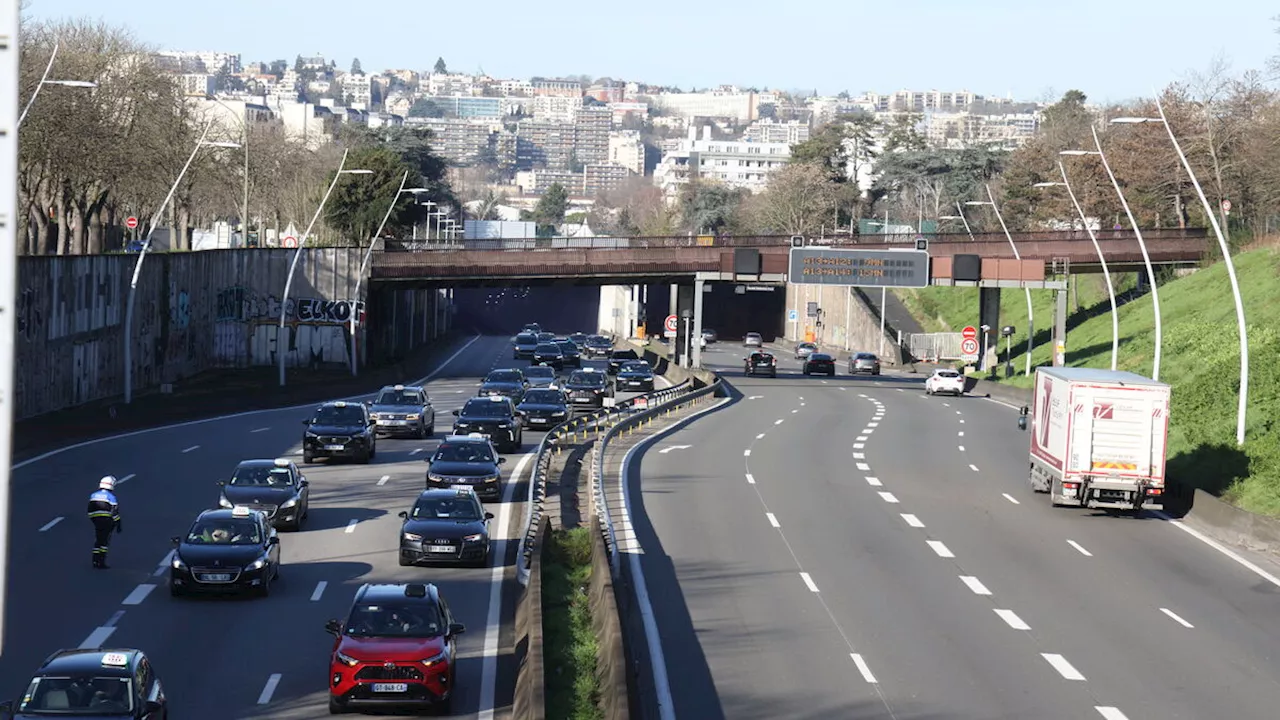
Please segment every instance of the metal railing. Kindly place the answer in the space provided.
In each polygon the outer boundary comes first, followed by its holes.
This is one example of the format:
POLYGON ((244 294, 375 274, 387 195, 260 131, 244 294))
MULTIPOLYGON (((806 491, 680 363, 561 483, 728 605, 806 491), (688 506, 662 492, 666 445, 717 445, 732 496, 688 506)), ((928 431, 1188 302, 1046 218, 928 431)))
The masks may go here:
POLYGON ((961 350, 962 338, 961 333, 939 332, 941 333, 923 333, 903 334, 903 344, 912 359, 927 362, 935 362, 941 360, 958 360, 963 358, 961 350))

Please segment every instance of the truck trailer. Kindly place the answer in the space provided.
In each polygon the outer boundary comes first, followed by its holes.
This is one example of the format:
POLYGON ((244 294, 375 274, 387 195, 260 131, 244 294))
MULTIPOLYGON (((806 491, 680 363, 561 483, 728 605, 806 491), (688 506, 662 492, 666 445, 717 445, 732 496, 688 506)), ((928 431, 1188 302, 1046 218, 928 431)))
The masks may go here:
POLYGON ((1045 367, 1037 368, 1032 408, 1023 407, 1019 425, 1027 431, 1027 415, 1031 413, 1029 482, 1034 492, 1049 493, 1052 505, 1139 511, 1163 509, 1170 396, 1171 386, 1130 372, 1083 368, 1045 367))

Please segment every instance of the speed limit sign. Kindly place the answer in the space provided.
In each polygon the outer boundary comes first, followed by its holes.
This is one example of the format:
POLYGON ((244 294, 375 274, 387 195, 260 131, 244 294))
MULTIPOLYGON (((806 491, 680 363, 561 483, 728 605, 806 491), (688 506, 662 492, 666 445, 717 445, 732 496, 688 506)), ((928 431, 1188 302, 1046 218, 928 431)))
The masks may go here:
POLYGON ((977 356, 979 352, 979 345, 977 340, 973 338, 963 338, 961 345, 961 351, 963 355, 970 356, 977 356))

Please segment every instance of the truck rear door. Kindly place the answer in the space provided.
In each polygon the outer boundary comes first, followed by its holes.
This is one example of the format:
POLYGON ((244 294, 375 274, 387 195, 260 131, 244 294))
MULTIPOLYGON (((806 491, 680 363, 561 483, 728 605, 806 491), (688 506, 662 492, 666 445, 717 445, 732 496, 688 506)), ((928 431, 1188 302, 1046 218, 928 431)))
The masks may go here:
POLYGON ((1073 446, 1071 450, 1071 467, 1078 472, 1118 479, 1163 479, 1164 430, 1164 415, 1167 411, 1167 397, 1160 388, 1110 387, 1094 385, 1082 385, 1075 388, 1072 407, 1074 418, 1073 446))

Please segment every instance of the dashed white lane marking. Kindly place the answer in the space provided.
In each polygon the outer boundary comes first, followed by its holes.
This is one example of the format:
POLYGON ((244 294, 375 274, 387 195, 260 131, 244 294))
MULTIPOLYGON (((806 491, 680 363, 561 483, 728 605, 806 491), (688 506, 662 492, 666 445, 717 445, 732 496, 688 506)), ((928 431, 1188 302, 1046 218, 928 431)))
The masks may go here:
POLYGON ((252 433, 260 433, 265 432, 270 430, 270 428, 268 427, 261 427, 263 428, 259 428, 249 431, 252 433))
POLYGON ((357 525, 359 524, 359 520, 355 519, 351 519, 343 532, 349 534, 353 533, 357 525))
POLYGON ((1092 553, 1091 553, 1077 542, 1073 540, 1068 539, 1067 543, 1083 555, 1088 557, 1092 557, 1092 553))
POLYGON ((924 528, 925 526, 923 522, 918 519, 918 517, 913 514, 904 513, 900 515, 906 523, 911 527, 916 528, 924 528))
POLYGON ((874 422, 869 422, 866 427, 874 428, 878 427, 880 423, 872 421, 874 422))
POLYGON ((803 581, 810 591, 814 593, 820 592, 808 572, 801 572, 800 575, 803 581))
POLYGON ((423 452, 423 448, 419 447, 414 449, 410 452, 410 455, 415 455, 420 453, 423 452))
POLYGON ((744 450, 744 454, 743 452, 744 457, 749 457, 751 454, 751 449, 749 448, 744 450))
POLYGON ((843 387, 839 387, 840 390, 843 391, 847 391, 847 388, 843 387))
POLYGON ((876 431, 872 428, 867 428, 862 431, 865 435, 869 436, 875 432, 876 431))
POLYGON ((965 446, 961 445, 959 445, 958 448, 960 452, 965 452, 965 446))
POLYGON ((1095 708, 1104 719, 1105 720, 1128 720, 1127 716, 1117 708, 1112 706, 1095 706, 1095 708))
POLYGON ((780 528, 780 524, 773 513, 766 513, 767 518, 773 528, 780 528))
POLYGON ((863 443, 853 443, 853 448, 857 450, 865 449, 865 444, 863 443))
POLYGON ((176 550, 170 550, 159 564, 153 573, 153 577, 159 577, 166 573, 170 568, 172 561, 176 554, 176 550))
POLYGON ((1030 626, 1021 619, 1016 613, 1011 610, 1005 609, 994 609, 994 612, 1013 629, 1018 630, 1031 630, 1030 626))
POLYGON ((156 585, 152 584, 139 584, 122 602, 123 605, 140 605, 150 593, 155 589, 156 585))
POLYGON ((314 602, 319 601, 322 596, 327 585, 327 581, 319 581, 316 587, 310 597, 310 601, 314 602))
POLYGON ((124 610, 117 610, 104 624, 102 627, 116 627, 120 619, 124 616, 125 612, 124 610))
POLYGON ((382 486, 386 485, 390 478, 390 475, 384 475, 378 480, 377 485, 382 486))
POLYGON ((945 558, 954 558, 955 556, 943 542, 930 540, 926 542, 932 550, 939 556, 945 558))
POLYGON ((959 576, 960 580, 975 594, 989 597, 992 593, 976 576, 959 576))
POLYGON ((801 407, 805 407, 806 405, 806 403, 802 402, 800 404, 801 407))
POLYGON ((1161 612, 1179 624, 1186 628, 1192 629, 1195 627, 1190 623, 1172 611, 1166 608, 1160 608, 1161 612))
POLYGON ((1008 493, 1002 493, 1003 497, 1013 504, 1017 505, 1021 502, 1008 493))
POLYGON ((790 412, 793 414, 794 414, 798 413, 798 409, 794 409, 790 412))
POLYGON ((859 393, 858 397, 863 398, 867 398, 868 396, 864 394, 860 393, 859 393))
POLYGON ((1168 522, 1221 553, 1265 580, 1280 588, 1280 579, 1251 562, 1197 530, 1186 525, 1182 522, 1173 518, 1161 511, 1153 511, 1153 514, 1168 522))
POLYGON ((39 528, 39 532, 45 532, 49 530, 55 526, 60 522, 65 519, 63 516, 58 516, 41 527, 39 528))
POLYGON ((894 494, 890 492, 885 492, 883 491, 878 493, 886 503, 895 504, 899 503, 899 501, 894 494))
POLYGON ((1076 669, 1060 654, 1041 653, 1042 657, 1067 680, 1084 681, 1087 679, 1076 669))
POLYGON ((865 435, 860 435, 855 438, 855 439, 860 442, 864 442, 868 440, 868 437, 865 435))
POLYGON ((961 419, 961 420, 957 421, 961 424, 965 424, 965 420, 961 419))
POLYGON ((976 472, 980 472, 979 468, 975 465, 971 464, 969 466, 972 471, 976 472))
POLYGON ((258 699, 257 704, 262 705, 269 704, 274 693, 282 677, 278 672, 270 675, 258 699))
POLYGON ((755 480, 752 474, 748 473, 746 475, 746 479, 749 485, 750 484, 755 484, 755 480))
POLYGON ((965 436, 965 432, 963 431, 959 431, 958 433, 958 437, 963 437, 965 436))
POLYGON ((866 471, 870 470, 869 464, 860 462, 855 464, 856 468, 861 471, 866 471))
POLYGON ((136 473, 130 473, 116 480, 116 485, 119 485, 128 482, 136 477, 136 473))
POLYGON ((897 388, 895 389, 899 392, 905 392, 905 389, 901 388, 897 388))
POLYGON ((852 457, 857 460, 861 460, 865 459, 865 453, 857 452, 852 453, 852 457))
POLYGON ((200 445, 193 445, 181 451, 184 455, 185 454, 192 452, 199 449, 200 445))
POLYGON ((802 396, 798 396, 798 398, 796 398, 800 401, 804 401, 805 398, 802 396))
POLYGON ((79 649, 89 649, 102 647, 105 642, 117 629, 113 626, 101 626, 94 629, 84 641, 79 645, 79 649))
POLYGON ((764 438, 765 437, 765 433, 761 433, 756 436, 757 441, 758 440, 760 440, 764 438))
POLYGON ((871 476, 866 476, 866 480, 868 484, 874 487, 880 487, 883 485, 879 478, 871 476))
POLYGON ((855 663, 860 673, 869 684, 876 684, 877 682, 868 665, 859 653, 851 653, 851 657, 855 663))
POLYGON ((785 419, 779 419, 775 421, 775 426, 783 424, 784 420, 785 419))
POLYGON ((944 407, 950 407, 950 404, 945 402, 943 403, 942 403, 944 407))

